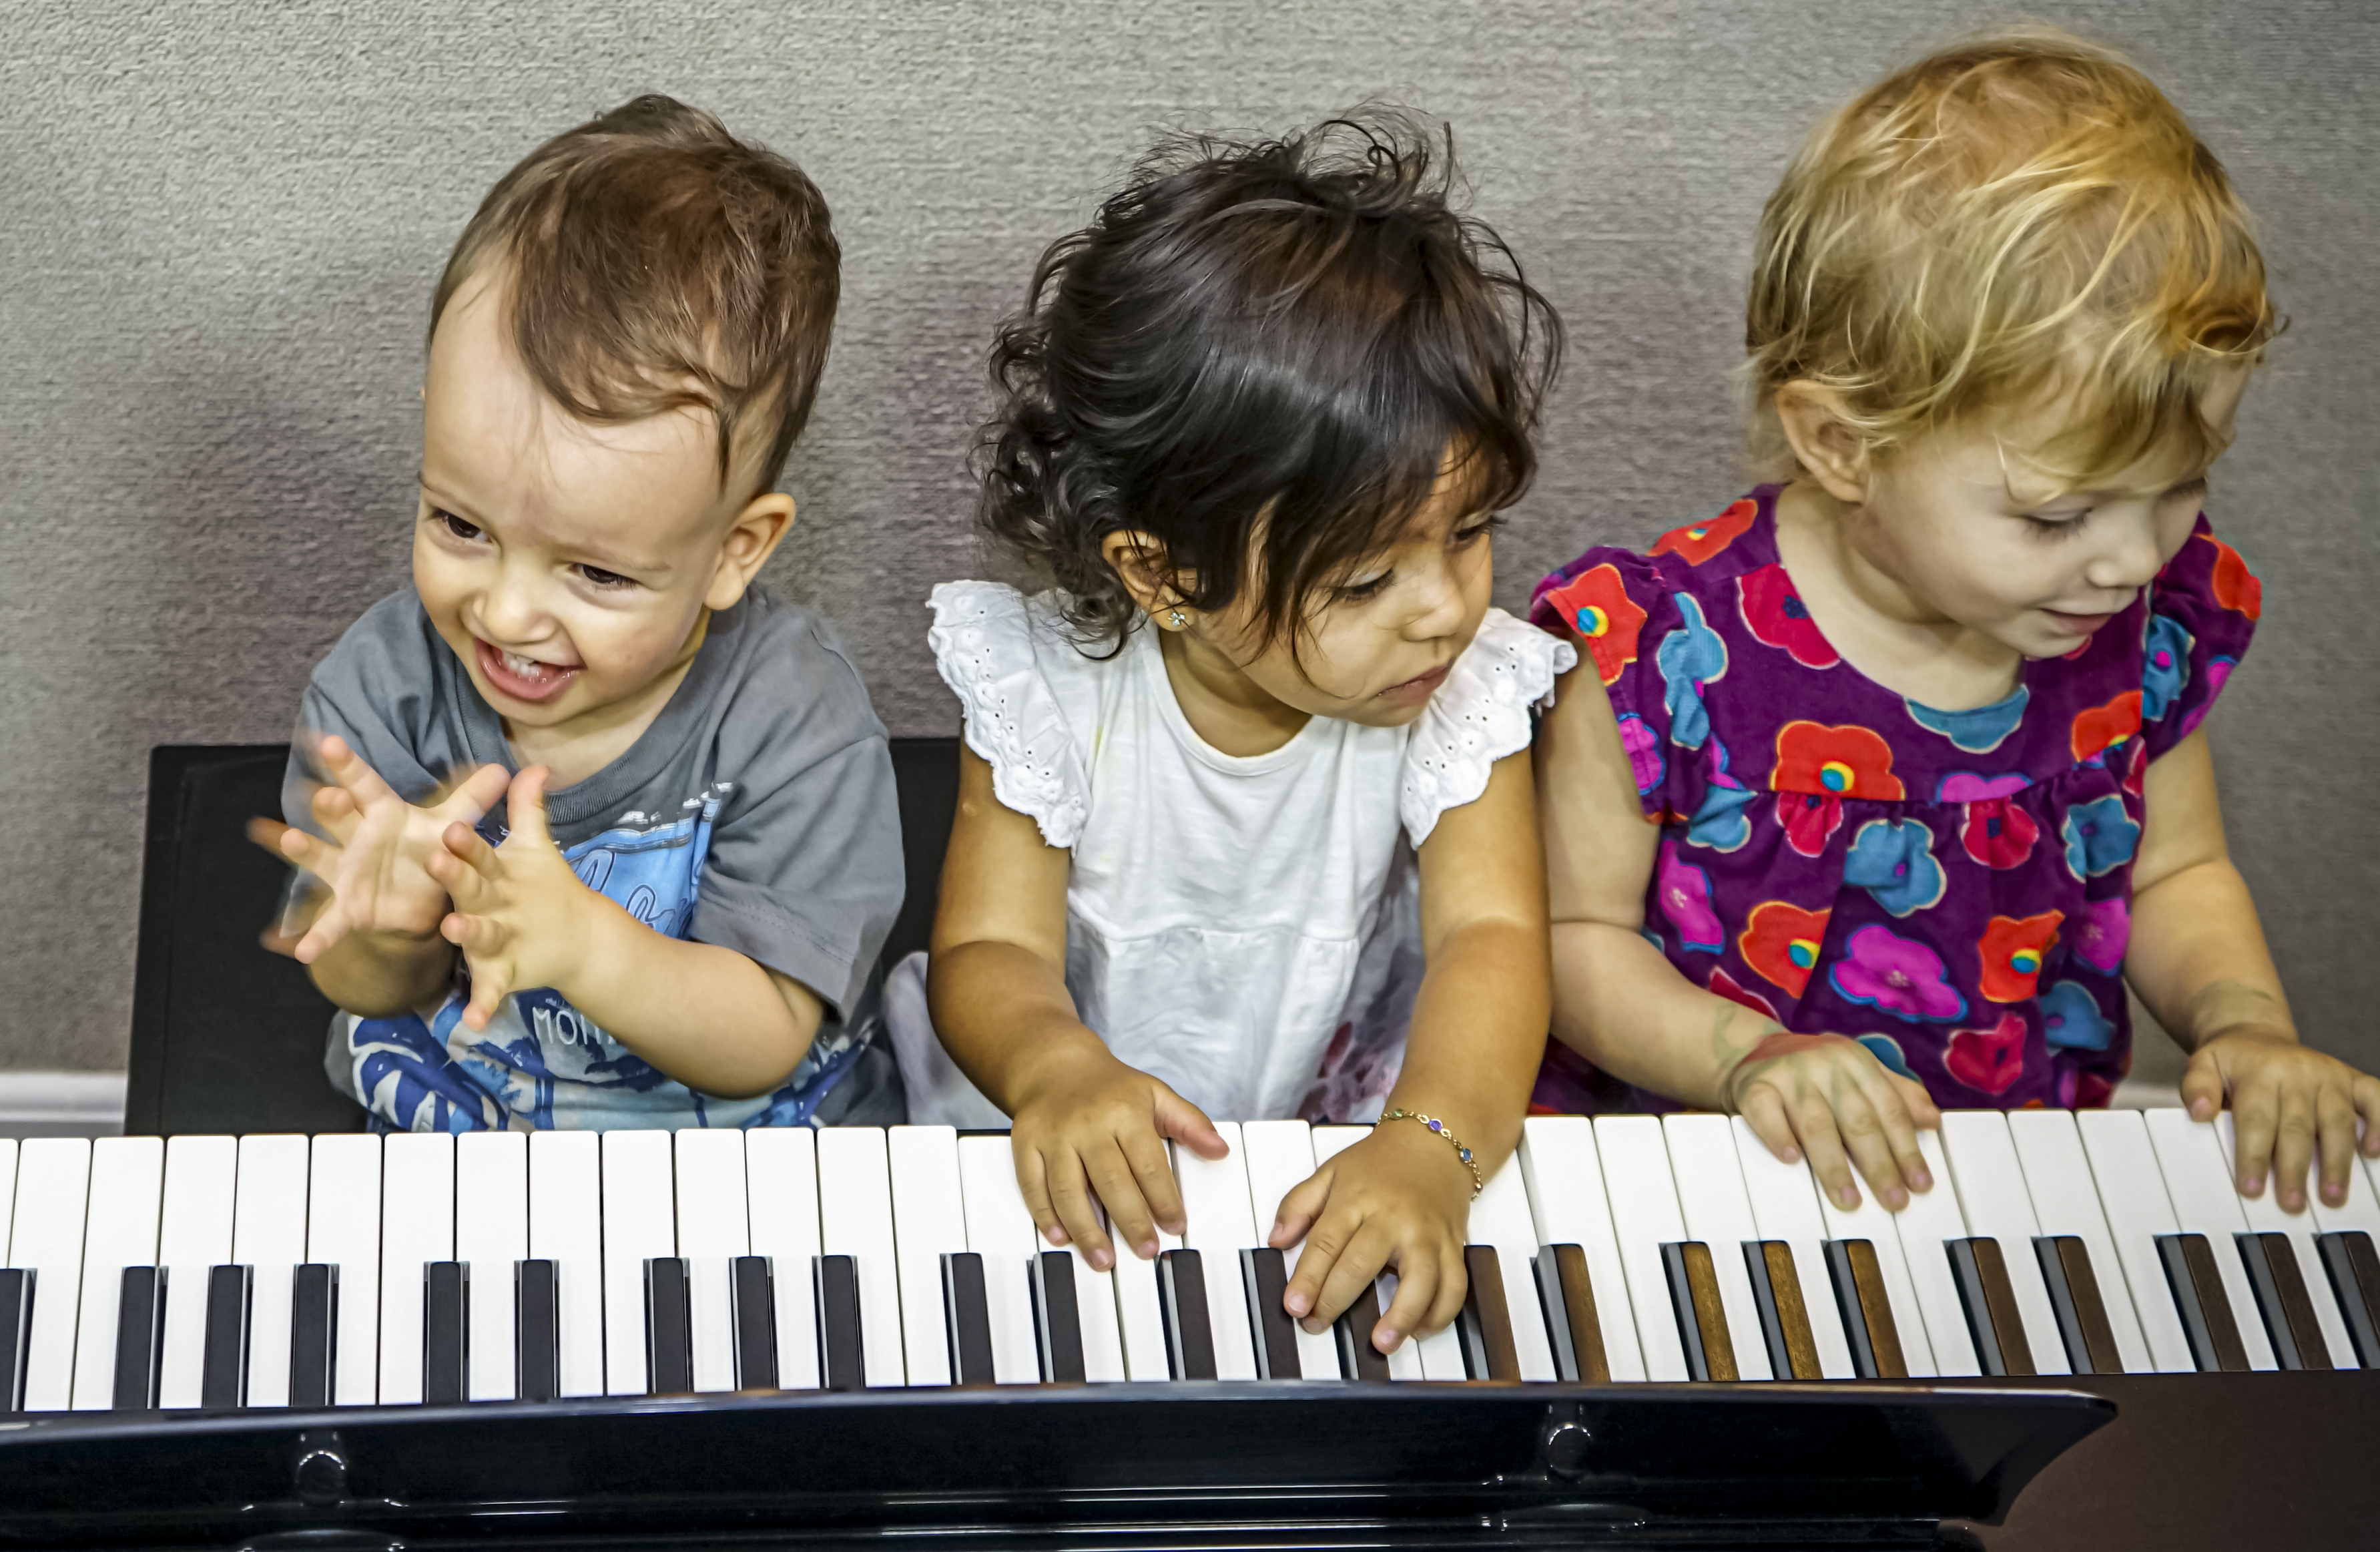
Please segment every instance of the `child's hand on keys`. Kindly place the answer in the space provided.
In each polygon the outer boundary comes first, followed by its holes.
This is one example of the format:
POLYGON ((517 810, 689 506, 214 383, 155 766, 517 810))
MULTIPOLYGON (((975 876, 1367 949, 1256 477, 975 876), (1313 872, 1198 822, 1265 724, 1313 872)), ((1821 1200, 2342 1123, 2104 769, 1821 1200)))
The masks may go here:
POLYGON ((330 840, 266 818, 250 821, 249 837, 322 882, 330 899, 294 942, 268 936, 269 943, 309 965, 351 932, 423 943, 431 939, 450 906, 447 891, 428 871, 431 859, 444 854, 440 838, 452 824, 475 825, 504 794, 509 776, 501 765, 481 766, 432 806, 407 804, 342 739, 329 735, 318 746, 319 765, 332 780, 314 794, 311 811, 330 840))
POLYGON ((1053 1246, 1074 1243, 1095 1269, 1113 1265, 1113 1250, 1097 1208, 1103 1205, 1115 1235, 1145 1260, 1159 1254, 1158 1229, 1179 1236, 1186 1228, 1184 1206, 1163 1140, 1172 1138, 1208 1160, 1225 1158, 1230 1148, 1205 1114, 1160 1081, 1115 1059, 1100 1044, 1096 1050, 1079 1045, 1047 1056, 1014 1091, 1019 1100, 1012 1117, 1012 1144, 1021 1194, 1041 1233, 1053 1246))
POLYGON ((2344 1206, 2361 1120, 2362 1152, 2380 1158, 2380 1080, 2300 1043, 2286 1028, 2236 1027, 2204 1039, 2192 1058, 2180 1085, 2182 1097, 2194 1120, 2209 1121, 2228 1102, 2234 1117, 2236 1188, 2250 1198, 2261 1194, 2269 1165, 2278 1204, 2289 1213, 2304 1210, 2306 1175, 2318 1149, 2322 1200, 2331 1207, 2344 1206))
POLYGON ((577 976, 593 931, 595 913, 620 908, 580 880, 550 836, 543 792, 551 771, 540 765, 514 777, 507 798, 510 831, 501 847, 492 847, 468 824, 448 825, 441 852, 428 862, 429 871, 450 893, 454 908, 438 926, 443 936, 462 950, 471 979, 471 997, 462 1019, 474 1031, 484 1030, 505 997, 518 990, 552 987, 565 991, 577 976))
POLYGON ((1779 1158, 1791 1163, 1805 1153, 1823 1187, 1842 1207, 1856 1207, 1860 1198, 1850 1166, 1853 1162, 1885 1206, 1896 1211, 1907 1205, 1910 1192, 1929 1190, 1933 1181, 1919 1146, 1916 1130, 1939 1128, 1941 1114, 1922 1085, 1886 1069, 1870 1049, 1854 1039, 1836 1035, 1796 1035, 1780 1031, 1766 1036, 1740 1059, 1721 1083, 1727 1108, 1742 1116, 1779 1158))
POLYGON ((1322 1333, 1385 1269, 1399 1278, 1394 1299, 1370 1334, 1377 1350, 1392 1353, 1406 1336, 1439 1331, 1459 1316, 1468 1289, 1463 1253, 1475 1182, 1452 1146, 1425 1126, 1397 1121, 1376 1126, 1369 1136, 1335 1156, 1282 1200, 1268 1243, 1284 1250, 1304 1236, 1305 1243, 1283 1303, 1309 1334, 1322 1333))

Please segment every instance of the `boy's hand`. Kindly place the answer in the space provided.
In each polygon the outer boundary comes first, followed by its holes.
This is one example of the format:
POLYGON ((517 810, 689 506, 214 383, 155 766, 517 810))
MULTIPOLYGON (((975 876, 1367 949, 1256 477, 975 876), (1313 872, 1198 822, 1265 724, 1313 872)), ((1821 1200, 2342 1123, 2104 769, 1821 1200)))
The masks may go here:
POLYGON ((2380 1158, 2380 1081, 2334 1058, 2301 1045, 2286 1028, 2236 1026, 2204 1041, 2192 1056, 2180 1085, 2181 1096, 2194 1120, 2210 1121, 2229 1100, 2235 1133, 2237 1190, 2246 1197, 2262 1194, 2268 1165, 2276 1177, 2276 1199, 2286 1212, 2304 1210, 2306 1174, 2318 1148, 2322 1198, 2328 1206, 2344 1206, 2361 1118, 2362 1152, 2380 1158))
POLYGON ((1939 1128, 1940 1113, 1922 1085, 1887 1070, 1866 1047, 1845 1036, 1776 1033, 1763 1038, 1735 1064, 1721 1083, 1726 1107, 1742 1117, 1779 1158, 1792 1163, 1805 1152, 1826 1192, 1846 1209, 1860 1201, 1849 1164, 1853 1161, 1885 1206, 1896 1211, 1908 1205, 1909 1192, 1929 1190, 1933 1181, 1918 1144, 1916 1130, 1939 1128))
POLYGON ((1394 1300, 1369 1336, 1377 1350, 1392 1353, 1407 1335, 1440 1330, 1459 1315, 1468 1288, 1463 1254, 1474 1181, 1446 1140, 1418 1125, 1388 1123, 1330 1159, 1282 1200, 1268 1243, 1284 1250, 1303 1236, 1306 1243, 1284 1295, 1284 1306, 1311 1335, 1322 1333, 1385 1268, 1398 1274, 1394 1300))
POLYGON ((428 870, 431 860, 444 854, 440 836, 452 825, 475 825, 504 793, 509 777, 501 765, 481 766, 434 806, 409 806, 339 737, 322 738, 317 755, 332 783, 316 790, 311 805, 313 815, 332 839, 324 840, 273 820, 258 818, 249 825, 250 837, 327 885, 330 900, 294 943, 274 943, 309 965, 352 931, 428 942, 448 911, 448 893, 428 870))
POLYGON ((578 975, 600 909, 610 903, 578 879, 552 839, 546 821, 544 789, 551 771, 540 765, 513 779, 508 796, 509 833, 501 848, 491 847, 468 824, 448 825, 441 853, 429 860, 429 872, 451 895, 455 908, 438 926, 442 936, 462 949, 471 978, 472 995, 462 1018, 474 1032, 484 1030, 505 997, 517 990, 551 986, 565 990, 578 975))
POLYGON ((1096 1269, 1113 1265, 1113 1250, 1096 1208, 1102 1204, 1116 1234, 1146 1260, 1159 1254, 1158 1228, 1178 1235, 1187 1228, 1182 1199, 1162 1140, 1171 1137, 1209 1160, 1227 1157, 1228 1146, 1206 1116, 1160 1080, 1118 1061, 1101 1047, 1050 1057, 1022 1087, 1012 1121, 1013 1156, 1023 1197, 1043 1236, 1054 1246, 1075 1243, 1096 1269))

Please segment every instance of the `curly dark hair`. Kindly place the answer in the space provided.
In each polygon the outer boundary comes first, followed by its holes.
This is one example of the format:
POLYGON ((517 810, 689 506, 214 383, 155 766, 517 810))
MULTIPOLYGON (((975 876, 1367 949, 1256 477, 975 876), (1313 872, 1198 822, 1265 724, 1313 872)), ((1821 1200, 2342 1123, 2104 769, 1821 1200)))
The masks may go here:
POLYGON ((998 547, 1038 585, 1056 585, 1085 650, 1118 650, 1139 613, 1100 547, 1118 529, 1148 534, 1192 608, 1211 612, 1254 588, 1265 640, 1295 639, 1315 595, 1388 544, 1431 494, 1451 455, 1463 458, 1474 511, 1499 511, 1523 495, 1536 473, 1535 430, 1562 352, 1560 321, 1491 228, 1455 211, 1451 131, 1441 140, 1399 112, 1371 112, 1258 144, 1178 136, 1157 145, 1087 225, 1050 246, 1035 270, 1026 308, 1001 330, 990 363, 1003 401, 981 436, 979 519, 998 547))

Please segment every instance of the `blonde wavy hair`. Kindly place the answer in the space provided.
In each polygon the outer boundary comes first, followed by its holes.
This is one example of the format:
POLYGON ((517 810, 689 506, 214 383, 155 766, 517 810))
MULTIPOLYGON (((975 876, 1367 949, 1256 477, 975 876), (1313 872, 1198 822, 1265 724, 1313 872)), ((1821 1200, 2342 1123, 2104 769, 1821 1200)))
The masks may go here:
POLYGON ((1801 380, 1833 390, 1873 456, 1885 457, 1925 432, 1982 417, 2050 404, 2065 408, 2064 428, 2026 462, 2073 490, 2171 443, 2198 458, 2221 451, 2199 407, 2209 382, 2225 369, 2255 362, 2280 329, 2249 216, 2217 160, 2154 83, 2116 54, 2051 30, 1995 34, 1932 55, 1873 86, 1822 124, 1801 149, 1763 212, 1747 309, 1747 372, 1755 410, 1755 456, 1774 472, 1793 467, 1773 408, 1779 389, 1801 380))

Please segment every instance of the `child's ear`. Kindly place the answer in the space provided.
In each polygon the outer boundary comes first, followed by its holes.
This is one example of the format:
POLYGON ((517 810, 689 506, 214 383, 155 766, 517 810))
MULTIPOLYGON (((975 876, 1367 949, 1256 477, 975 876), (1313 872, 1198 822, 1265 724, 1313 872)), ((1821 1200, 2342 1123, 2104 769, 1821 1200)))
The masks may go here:
POLYGON ((1152 536, 1142 530, 1117 530, 1107 535, 1101 544, 1102 556, 1123 582, 1128 593, 1143 611, 1151 614, 1179 603, 1183 598, 1182 578, 1167 563, 1163 549, 1152 536))
POLYGON ((718 566, 704 600, 705 606, 716 612, 735 605, 788 531, 795 517, 795 506, 791 495, 770 491, 756 497, 737 514, 722 541, 718 566))
POLYGON ((1864 504, 1873 472, 1870 444, 1852 420, 1838 392, 1805 380, 1795 380, 1777 389, 1773 404, 1784 435, 1800 466, 1836 500, 1849 505, 1864 504))

